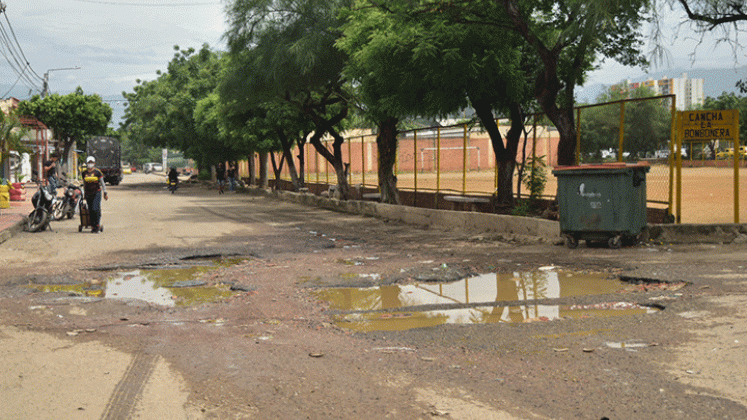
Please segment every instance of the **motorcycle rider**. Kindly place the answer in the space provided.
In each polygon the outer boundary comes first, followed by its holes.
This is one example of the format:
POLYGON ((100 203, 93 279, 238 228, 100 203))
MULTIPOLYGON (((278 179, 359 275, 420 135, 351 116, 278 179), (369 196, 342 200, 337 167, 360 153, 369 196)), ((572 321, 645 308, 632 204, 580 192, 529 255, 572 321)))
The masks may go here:
POLYGON ((95 167, 95 159, 92 155, 86 158, 87 169, 82 173, 85 197, 88 207, 92 229, 92 233, 98 233, 100 230, 101 208, 102 193, 104 200, 108 200, 103 173, 95 167))
POLYGON ((176 167, 172 166, 169 171, 168 176, 169 182, 172 183, 172 182, 176 185, 178 186, 178 173, 176 169, 176 167))

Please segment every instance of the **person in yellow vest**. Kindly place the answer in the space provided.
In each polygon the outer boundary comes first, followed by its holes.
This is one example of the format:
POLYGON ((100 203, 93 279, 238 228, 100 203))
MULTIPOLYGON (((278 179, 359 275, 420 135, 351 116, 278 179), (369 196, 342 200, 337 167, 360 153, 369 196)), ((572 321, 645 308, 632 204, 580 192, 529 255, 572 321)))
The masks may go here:
POLYGON ((108 200, 103 173, 95 167, 95 159, 92 155, 86 158, 86 170, 81 174, 84 182, 84 191, 86 202, 87 202, 92 229, 92 233, 98 233, 100 230, 101 208, 101 201, 102 195, 105 200, 108 200))

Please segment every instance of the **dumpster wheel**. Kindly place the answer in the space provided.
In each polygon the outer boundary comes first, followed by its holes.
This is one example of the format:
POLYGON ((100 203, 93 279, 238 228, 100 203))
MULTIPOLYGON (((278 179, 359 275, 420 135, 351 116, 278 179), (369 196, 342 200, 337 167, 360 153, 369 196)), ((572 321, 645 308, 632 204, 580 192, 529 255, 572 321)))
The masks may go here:
POLYGON ((609 248, 614 249, 619 249, 622 245, 622 237, 621 235, 617 235, 612 237, 608 240, 608 244, 609 248))
POLYGON ((579 242, 578 238, 572 235, 564 235, 565 237, 565 243, 566 247, 570 249, 574 249, 578 247, 579 242))

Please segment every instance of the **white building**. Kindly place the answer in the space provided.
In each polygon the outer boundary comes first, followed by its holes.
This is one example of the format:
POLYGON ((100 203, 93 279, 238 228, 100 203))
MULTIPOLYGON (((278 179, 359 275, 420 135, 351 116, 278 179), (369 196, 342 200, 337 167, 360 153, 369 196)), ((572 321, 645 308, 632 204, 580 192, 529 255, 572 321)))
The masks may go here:
POLYGON ((677 110, 690 110, 703 105, 705 97, 703 91, 704 79, 689 79, 687 73, 683 73, 680 78, 667 78, 656 80, 650 79, 646 81, 633 83, 628 82, 629 86, 634 89, 640 86, 649 87, 658 95, 665 95, 672 94, 676 95, 676 106, 677 110))

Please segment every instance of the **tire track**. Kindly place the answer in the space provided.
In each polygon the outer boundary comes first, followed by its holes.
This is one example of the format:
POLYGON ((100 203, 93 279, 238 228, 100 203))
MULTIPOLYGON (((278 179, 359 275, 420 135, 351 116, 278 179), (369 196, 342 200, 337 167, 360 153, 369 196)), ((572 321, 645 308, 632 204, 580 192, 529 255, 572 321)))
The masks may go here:
POLYGON ((155 367, 159 356, 142 353, 137 353, 128 367, 124 375, 115 388, 111 396, 101 417, 101 420, 120 420, 129 419, 133 413, 138 399, 142 392, 155 367))

